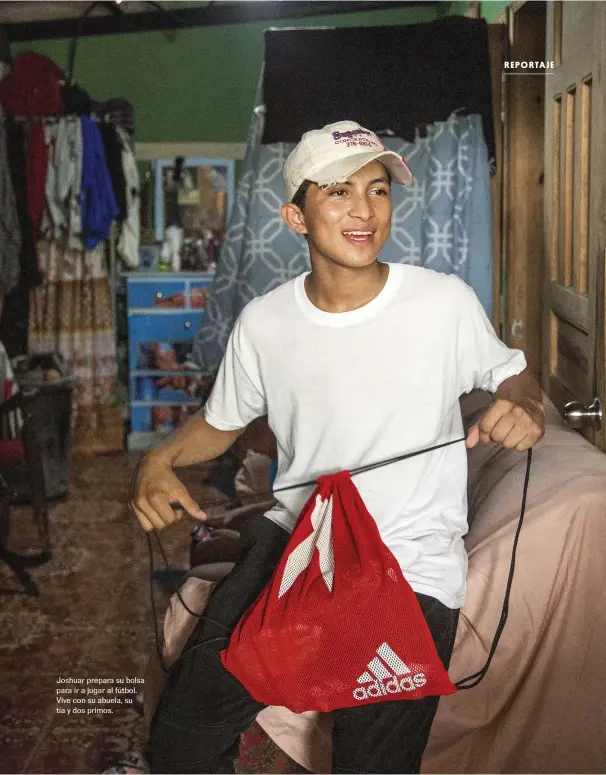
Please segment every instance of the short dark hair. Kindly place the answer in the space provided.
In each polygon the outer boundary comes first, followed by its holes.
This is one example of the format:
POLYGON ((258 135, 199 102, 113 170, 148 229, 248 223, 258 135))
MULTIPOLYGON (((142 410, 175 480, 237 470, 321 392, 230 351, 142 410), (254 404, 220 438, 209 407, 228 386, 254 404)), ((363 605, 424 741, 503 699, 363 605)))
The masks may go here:
POLYGON ((297 190, 292 199, 292 203, 296 205, 302 211, 304 211, 306 196, 309 189, 312 183, 312 181, 305 179, 297 190))

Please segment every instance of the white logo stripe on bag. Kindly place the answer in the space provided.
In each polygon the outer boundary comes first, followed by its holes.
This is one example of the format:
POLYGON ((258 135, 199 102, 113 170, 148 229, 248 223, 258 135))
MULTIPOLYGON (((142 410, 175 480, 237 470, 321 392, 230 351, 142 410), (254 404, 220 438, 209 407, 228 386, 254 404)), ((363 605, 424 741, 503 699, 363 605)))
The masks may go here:
POLYGON ((378 657, 376 657, 369 662, 368 667, 370 671, 376 678, 381 679, 386 679, 391 678, 393 674, 388 670, 378 657))
POLYGON ((285 566, 278 597, 283 596, 293 585, 298 577, 312 562, 315 549, 318 548, 320 571, 329 591, 332 591, 334 576, 334 557, 332 543, 332 517, 333 501, 332 496, 326 501, 318 494, 311 518, 313 532, 294 549, 289 556, 285 566))
POLYGON ((365 672, 357 679, 358 683, 364 684, 373 681, 373 676, 371 676, 369 672, 365 672))
POLYGON ((361 684, 372 682, 376 678, 382 680, 392 678, 394 675, 399 676, 409 675, 412 671, 391 648, 387 643, 383 643, 377 650, 377 657, 372 659, 367 666, 369 672, 365 671, 357 680, 361 684), (390 672, 378 657, 382 659, 391 668, 390 672))
POLYGON ((421 672, 413 674, 410 669, 391 648, 387 643, 383 643, 377 650, 376 655, 367 665, 368 670, 362 673, 357 680, 358 685, 353 691, 353 698, 360 702, 379 699, 384 697, 389 699, 391 695, 411 692, 419 689, 426 685, 427 681, 426 674, 421 672), (387 669, 386 664, 391 668, 391 672, 387 669))
POLYGON ((409 668, 391 648, 387 643, 383 643, 377 650, 377 653, 392 670, 397 676, 405 675, 411 672, 409 668))

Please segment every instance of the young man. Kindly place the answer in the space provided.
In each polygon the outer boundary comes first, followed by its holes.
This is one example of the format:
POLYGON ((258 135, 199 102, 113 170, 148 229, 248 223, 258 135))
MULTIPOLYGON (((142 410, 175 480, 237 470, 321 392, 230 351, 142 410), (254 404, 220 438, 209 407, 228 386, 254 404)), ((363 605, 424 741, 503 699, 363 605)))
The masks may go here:
MULTIPOLYGON (((279 448, 276 489, 341 470, 349 470, 462 436, 459 396, 477 386, 495 394, 495 401, 478 425, 469 431, 466 447, 490 440, 521 451, 533 445, 543 433, 542 392, 526 371, 524 355, 500 343, 473 291, 460 279, 410 265, 380 263, 377 258, 391 230, 391 182, 409 184, 413 178, 404 160, 386 149, 374 134, 352 122, 340 122, 305 134, 284 167, 289 202, 281 210, 288 227, 307 238, 313 270, 250 302, 235 323, 213 391, 202 412, 146 456, 139 473, 133 507, 144 530, 160 529, 179 518, 168 503, 177 502, 195 518, 205 517, 172 471, 178 467, 212 459, 226 450, 251 421, 266 414, 279 448)), ((247 553, 211 599, 206 614, 189 641, 184 658, 171 673, 154 720, 148 751, 153 772, 231 772, 239 737, 262 707, 222 665, 219 656, 236 624, 270 578, 300 512, 314 487, 281 492, 276 507, 244 529, 247 553)), ((418 599, 442 660, 447 667, 455 639, 458 611, 465 599, 467 561, 462 538, 467 530, 465 445, 457 444, 355 476, 355 485, 418 599)), ((439 698, 430 697, 417 701, 387 701, 334 712, 333 772, 388 773, 418 772, 439 698)))

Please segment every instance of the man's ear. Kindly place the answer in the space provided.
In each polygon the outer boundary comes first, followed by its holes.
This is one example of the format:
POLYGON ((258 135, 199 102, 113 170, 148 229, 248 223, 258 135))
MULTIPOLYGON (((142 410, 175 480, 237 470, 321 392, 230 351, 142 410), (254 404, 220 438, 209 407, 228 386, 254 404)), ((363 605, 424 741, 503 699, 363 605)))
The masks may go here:
POLYGON ((307 234, 307 228, 305 222, 304 214, 298 206, 290 202, 283 205, 281 210, 281 214, 284 221, 289 228, 296 233, 301 234, 307 234))

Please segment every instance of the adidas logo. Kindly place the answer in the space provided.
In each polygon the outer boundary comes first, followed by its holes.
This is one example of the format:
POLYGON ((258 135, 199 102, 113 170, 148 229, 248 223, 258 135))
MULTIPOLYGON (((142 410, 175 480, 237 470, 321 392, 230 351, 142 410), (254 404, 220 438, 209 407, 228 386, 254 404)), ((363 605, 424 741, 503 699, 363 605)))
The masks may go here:
POLYGON ((383 643, 376 651, 377 655, 367 665, 368 669, 359 676, 357 683, 366 685, 357 687, 353 692, 353 698, 360 701, 373 697, 377 697, 389 694, 394 694, 416 690, 426 684, 427 680, 424 673, 417 673, 413 675, 410 669, 391 648, 387 643, 383 643))

